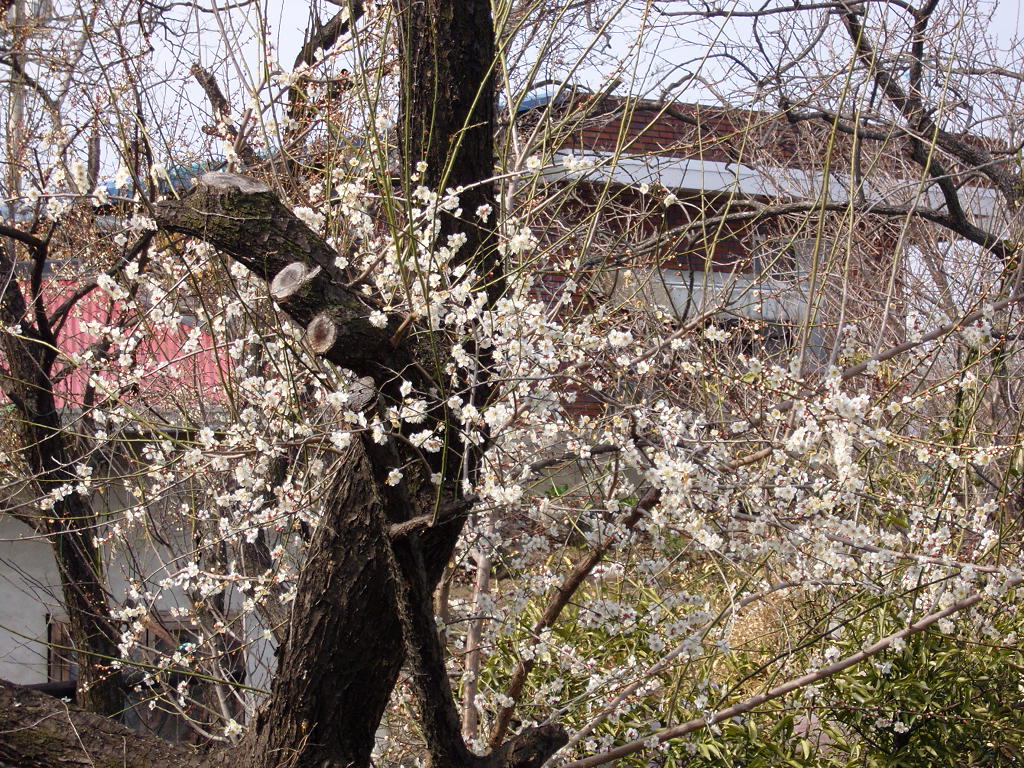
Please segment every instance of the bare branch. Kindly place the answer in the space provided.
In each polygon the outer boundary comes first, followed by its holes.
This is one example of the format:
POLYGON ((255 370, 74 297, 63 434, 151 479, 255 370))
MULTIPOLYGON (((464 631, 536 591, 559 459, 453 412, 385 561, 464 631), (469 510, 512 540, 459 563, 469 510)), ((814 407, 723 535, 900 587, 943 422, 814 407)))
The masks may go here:
POLYGON ((239 129, 229 122, 231 112, 229 103, 220 88, 214 75, 197 62, 191 66, 191 73, 207 95, 220 126, 207 128, 207 132, 217 136, 226 131, 224 138, 230 138, 234 143, 240 159, 245 165, 252 167, 258 164, 259 160, 258 156, 239 129))
POLYGON ((364 12, 364 5, 362 0, 330 0, 336 5, 344 7, 305 42, 296 58, 294 66, 311 65, 316 62, 316 51, 328 52, 336 43, 340 37, 348 32, 352 24, 359 20, 364 12))
MULTIPOLYGON (((918 96, 906 92, 895 75, 885 67, 876 54, 867 32, 859 18, 859 11, 853 6, 842 0, 843 10, 840 16, 859 58, 865 63, 881 91, 918 132, 932 137, 935 143, 987 177, 1011 204, 1017 205, 1024 197, 1024 191, 1012 171, 1006 168, 985 149, 980 141, 974 141, 957 136, 942 129, 928 116, 918 96)), ((934 9, 934 2, 929 6, 934 9)))
MULTIPOLYGON (((612 535, 605 538, 575 565, 549 597, 542 615, 534 624, 531 630, 533 637, 537 639, 542 631, 552 626, 592 570, 618 541, 617 535, 612 535)), ((533 657, 517 661, 504 694, 514 702, 510 705, 501 707, 495 718, 489 738, 492 748, 501 742, 508 727, 527 678, 536 663, 533 657)), ((620 524, 628 532, 638 523, 644 513, 656 506, 661 497, 661 490, 651 489, 634 507, 620 524)))

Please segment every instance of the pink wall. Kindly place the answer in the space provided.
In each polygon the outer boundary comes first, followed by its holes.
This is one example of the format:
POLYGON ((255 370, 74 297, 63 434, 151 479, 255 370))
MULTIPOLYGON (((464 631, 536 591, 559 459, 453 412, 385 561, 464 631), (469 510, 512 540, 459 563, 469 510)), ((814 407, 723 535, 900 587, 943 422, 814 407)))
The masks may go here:
MULTIPOLYGON (((55 377, 69 362, 66 355, 80 354, 98 341, 90 322, 122 327, 123 338, 138 342, 131 353, 131 360, 119 361, 125 346, 119 343, 111 344, 108 361, 100 366, 81 365, 54 385, 59 407, 82 407, 89 376, 98 370, 107 396, 162 409, 216 404, 223 399, 223 379, 229 369, 230 362, 224 348, 217 349, 214 338, 204 331, 194 335, 194 326, 180 323, 170 328, 152 326, 143 313, 124 314, 120 303, 97 288, 78 303, 59 332, 58 347, 62 353, 55 367, 55 377), (143 371, 137 386, 126 387, 118 383, 128 380, 126 374, 135 368, 143 371)), ((48 306, 56 308, 78 287, 75 283, 54 281, 48 287, 48 306)), ((104 394, 98 389, 94 400, 102 401, 104 394)))

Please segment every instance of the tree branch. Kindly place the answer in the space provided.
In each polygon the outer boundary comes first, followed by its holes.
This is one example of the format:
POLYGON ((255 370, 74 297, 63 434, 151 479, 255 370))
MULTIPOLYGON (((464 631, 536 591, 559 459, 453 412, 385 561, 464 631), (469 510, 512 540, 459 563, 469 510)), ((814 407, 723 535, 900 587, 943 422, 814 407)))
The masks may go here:
POLYGON ((288 297, 282 309, 295 321, 305 328, 318 316, 324 316, 335 332, 333 343, 319 352, 328 359, 361 375, 369 375, 379 384, 392 378, 394 370, 401 370, 409 355, 400 347, 396 348, 391 342, 401 322, 393 316, 385 328, 376 328, 367 319, 375 308, 363 297, 345 287, 346 282, 334 263, 337 253, 284 206, 268 186, 254 179, 229 173, 208 173, 201 177, 193 193, 183 199, 162 201, 154 205, 155 220, 162 228, 202 239, 228 254, 270 284, 281 271, 298 262, 305 264, 311 276, 300 292, 288 297))
POLYGON ((294 66, 311 65, 315 63, 317 50, 328 51, 334 46, 339 38, 348 32, 354 22, 359 20, 364 12, 364 5, 362 0, 354 0, 350 3, 339 0, 330 0, 334 5, 345 6, 324 25, 306 40, 295 60, 294 66))
MULTIPOLYGON (((1024 197, 1024 190, 1017 175, 1005 169, 978 141, 967 141, 940 128, 926 113, 920 100, 915 94, 908 94, 894 75, 881 64, 861 22, 856 7, 845 0, 840 0, 843 10, 840 17, 858 56, 873 74, 874 81, 890 103, 920 132, 931 137, 935 144, 986 176, 1011 204, 1019 204, 1024 197)), ((915 20, 926 25, 932 3, 922 11, 915 13, 915 20)))
MULTIPOLYGON (((89 523, 95 518, 90 501, 77 493, 56 497, 50 514, 37 520, 37 531, 49 538, 60 577, 64 604, 74 646, 79 652, 78 702, 96 713, 115 714, 123 708, 122 676, 108 664, 117 655, 116 632, 111 621, 102 565, 89 523)), ((78 480, 69 453, 68 437, 58 411, 53 389, 52 364, 56 355, 49 327, 38 330, 30 326, 26 302, 15 274, 15 264, 8 258, 6 249, 0 249, 0 271, 6 278, 0 300, 0 345, 9 369, 2 388, 19 413, 13 425, 24 458, 33 473, 32 483, 43 498, 78 480), (7 329, 20 326, 20 335, 7 329)), ((45 257, 46 245, 42 243, 36 253, 37 262, 45 257)), ((41 308, 41 296, 34 297, 34 307, 41 308)))
MULTIPOLYGON (((554 624, 565 607, 586 578, 617 540, 615 534, 607 537, 589 552, 565 577, 562 582, 550 595, 544 611, 532 628, 531 632, 535 639, 543 631, 554 624)), ((500 744, 508 727, 527 678, 535 663, 534 658, 526 659, 521 658, 514 669, 504 695, 512 699, 512 704, 502 707, 496 716, 489 739, 492 745, 500 744)), ((660 490, 651 489, 634 507, 621 524, 626 530, 630 530, 639 522, 643 513, 653 508, 661 498, 660 490)))
MULTIPOLYGON (((258 156, 236 127, 229 122, 230 114, 230 107, 213 74, 196 62, 192 66, 190 71, 197 82, 202 87, 210 102, 217 120, 227 134, 224 138, 229 138, 233 141, 239 157, 246 166, 254 166, 258 164, 259 160, 258 156)), ((218 136, 221 132, 221 128, 211 128, 206 131, 218 136)))
POLYGON ((68 765, 96 766, 109 765, 121 768, 150 768, 157 765, 173 768, 201 768, 220 763, 219 759, 201 756, 191 750, 130 729, 102 716, 87 713, 56 698, 0 680, 0 763, 25 768, 50 768, 68 765))
POLYGON ((17 241, 29 247, 36 253, 45 253, 47 247, 45 242, 34 236, 12 227, 0 223, 0 235, 17 241))

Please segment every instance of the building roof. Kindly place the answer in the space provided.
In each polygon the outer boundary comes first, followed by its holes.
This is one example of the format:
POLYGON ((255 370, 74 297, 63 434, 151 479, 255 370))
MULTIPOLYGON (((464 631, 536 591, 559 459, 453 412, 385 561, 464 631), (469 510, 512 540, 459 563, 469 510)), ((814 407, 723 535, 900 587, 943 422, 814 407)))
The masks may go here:
MULTIPOLYGON (((770 112, 575 93, 572 97, 544 103, 559 112, 560 133, 551 138, 551 149, 544 172, 548 180, 571 178, 635 186, 660 186, 677 193, 727 195, 764 199, 820 199, 846 203, 854 193, 868 204, 901 205, 913 202, 941 211, 946 202, 935 184, 921 182, 921 170, 893 152, 892 142, 862 140, 856 162, 872 171, 856 175, 852 140, 820 121, 792 120, 785 111, 770 112), (589 161, 583 164, 567 162, 567 158, 589 161)), ((990 226, 1002 207, 998 192, 975 173, 958 180, 966 209, 984 226, 990 226)))

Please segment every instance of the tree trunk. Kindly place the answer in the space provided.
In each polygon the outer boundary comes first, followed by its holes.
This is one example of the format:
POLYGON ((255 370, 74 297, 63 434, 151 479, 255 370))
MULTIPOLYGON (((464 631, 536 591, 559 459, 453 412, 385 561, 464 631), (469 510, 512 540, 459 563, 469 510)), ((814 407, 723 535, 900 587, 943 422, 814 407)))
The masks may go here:
MULTIPOLYGON (((462 741, 429 599, 462 529, 463 516, 392 538, 392 526, 434 512, 435 492, 424 476, 430 471, 442 472, 443 502, 458 502, 459 460, 409 473, 417 478, 391 487, 384 482, 391 468, 411 461, 394 442, 381 446, 368 439, 354 444, 342 462, 298 585, 298 595, 268 709, 259 718, 249 742, 254 766, 274 766, 286 758, 296 765, 369 765, 374 733, 404 660, 409 658, 419 693, 425 734, 446 766, 485 764, 469 753, 462 741)), ((322 349, 326 359, 371 377, 386 398, 395 385, 395 370, 418 379, 431 367, 429 357, 414 367, 418 349, 407 342, 393 343, 394 328, 376 329, 366 321, 373 308, 344 286, 330 248, 285 208, 264 184, 229 174, 207 174, 188 198, 156 204, 156 218, 163 228, 204 238, 269 282, 282 272, 297 272, 294 263, 303 262, 301 289, 289 294, 283 308, 296 321, 307 326, 327 310, 334 316, 338 341, 322 349)), ((560 729, 549 728, 503 747, 500 756, 551 754, 534 746, 559 742, 560 729)))
POLYGON ((296 601, 273 686, 270 707, 259 715, 252 740, 252 767, 271 768, 284 764, 295 767, 368 766, 375 735, 403 660, 402 634, 398 621, 394 586, 390 577, 387 534, 383 522, 383 508, 362 442, 356 441, 340 459, 325 515, 314 534, 298 584, 296 601))
POLYGON ((489 0, 393 0, 399 24, 398 34, 402 76, 401 109, 397 128, 400 154, 403 162, 406 199, 412 199, 412 172, 421 161, 427 165, 420 182, 442 195, 446 190, 464 188, 459 197, 462 216, 442 215, 441 246, 448 234, 463 233, 468 237, 457 261, 469 262, 485 278, 492 301, 504 291, 504 280, 491 223, 498 218, 495 210, 486 221, 476 215, 480 206, 496 207, 493 183, 480 181, 492 178, 494 169, 495 100, 492 69, 496 66, 493 24, 489 0))

